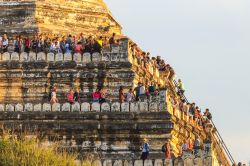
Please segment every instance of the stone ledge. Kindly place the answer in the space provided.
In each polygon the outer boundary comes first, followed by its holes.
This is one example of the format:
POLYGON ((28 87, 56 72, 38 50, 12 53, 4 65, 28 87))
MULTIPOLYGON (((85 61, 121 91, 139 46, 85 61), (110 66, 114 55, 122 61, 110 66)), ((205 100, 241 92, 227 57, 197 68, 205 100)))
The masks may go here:
POLYGON ((79 103, 77 102, 73 104, 67 103, 61 103, 63 104, 57 103, 52 105, 49 103, 39 103, 35 104, 29 103, 24 104, 20 103, 14 104, 8 103, 10 104, 0 104, 0 112, 52 112, 104 112, 167 112, 167 107, 165 101, 160 101, 150 102, 144 101, 142 102, 122 103, 116 102, 108 103, 108 102, 100 104, 101 103, 87 103, 89 102, 79 103))

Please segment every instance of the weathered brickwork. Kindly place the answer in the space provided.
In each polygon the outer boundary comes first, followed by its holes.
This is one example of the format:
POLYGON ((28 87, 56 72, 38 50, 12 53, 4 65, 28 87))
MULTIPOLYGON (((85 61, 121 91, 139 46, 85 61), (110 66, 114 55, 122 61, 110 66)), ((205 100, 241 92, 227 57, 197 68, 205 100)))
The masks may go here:
MULTIPOLYGON (((37 137, 45 144, 58 141, 60 146, 69 150, 79 152, 79 159, 88 156, 91 152, 94 161, 90 161, 92 166, 172 166, 176 165, 195 166, 201 166, 230 165, 222 149, 219 141, 214 134, 216 130, 213 125, 209 124, 206 130, 199 128, 192 118, 182 111, 174 108, 171 101, 175 99, 180 99, 173 82, 175 74, 171 68, 167 68, 161 71, 152 61, 146 61, 139 55, 132 52, 134 43, 126 37, 119 36, 119 44, 104 48, 101 53, 67 54, 57 53, 59 54, 40 52, 18 53, 14 52, 11 44, 8 52, 0 54, 0 131, 9 130, 14 134, 22 134, 37 137), (134 88, 140 82, 147 87, 152 84, 157 85, 160 91, 157 97, 141 98, 139 102, 123 103, 118 102, 118 91, 121 85, 126 93, 132 87, 134 88), (198 135, 203 145, 208 144, 209 149, 206 153, 200 149, 198 157, 186 152, 180 158, 182 142, 189 139, 194 140, 198 135), (107 101, 101 104, 92 102, 91 95, 97 87, 102 87, 107 96, 107 101), (150 148, 150 158, 143 163, 140 159, 141 147, 145 138, 149 140, 150 148), (80 101, 70 105, 66 100, 68 92, 72 87, 80 91, 80 101), (166 160, 161 148, 166 140, 170 141, 173 160, 166 160), (51 88, 57 86, 57 95, 59 102, 52 105, 48 101, 51 88), (211 142, 207 143, 203 141, 209 138, 211 142)), ((51 1, 47 0, 10 1, 0 1, 0 33, 6 32, 11 36, 20 33, 27 33, 32 34, 36 33, 69 34, 78 34, 82 32, 86 35, 93 35, 97 36, 101 34, 107 36, 114 32, 121 35, 121 26, 115 21, 110 12, 102 0, 70 0, 66 1, 58 0, 51 1)), ((13 43, 12 39, 8 42, 13 43)))
POLYGON ((72 34, 82 32, 86 34, 110 34, 114 32, 121 35, 121 27, 113 17, 108 9, 102 0, 80 0, 82 1, 69 0, 65 1, 61 0, 56 0, 52 1, 48 0, 39 0, 17 1, 12 0, 0 2, 0 6, 1 10, 0 15, 0 32, 13 33, 49 33, 60 34, 64 33, 66 34, 70 33, 72 34))

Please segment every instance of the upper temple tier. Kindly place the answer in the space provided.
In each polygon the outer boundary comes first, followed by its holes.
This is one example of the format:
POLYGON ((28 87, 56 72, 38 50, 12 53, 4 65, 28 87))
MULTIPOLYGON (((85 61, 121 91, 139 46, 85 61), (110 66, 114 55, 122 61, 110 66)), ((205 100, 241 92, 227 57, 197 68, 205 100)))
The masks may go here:
POLYGON ((7 1, 3 0, 3 2, 0 1, 0 33, 6 33, 11 34, 24 33, 22 34, 31 33, 47 33, 60 34, 64 33, 66 34, 73 33, 97 34, 110 34, 115 32, 117 34, 121 34, 121 27, 118 22, 114 19, 109 10, 103 1, 104 0, 52 0, 44 0, 12 1, 14 0, 7 1))

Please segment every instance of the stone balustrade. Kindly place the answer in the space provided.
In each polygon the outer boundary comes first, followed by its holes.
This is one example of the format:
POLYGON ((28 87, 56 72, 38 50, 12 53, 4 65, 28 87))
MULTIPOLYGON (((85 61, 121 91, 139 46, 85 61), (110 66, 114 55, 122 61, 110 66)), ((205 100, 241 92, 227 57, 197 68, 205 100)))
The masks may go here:
POLYGON ((15 104, 0 104, 0 112, 33 112, 31 111, 38 112, 51 112, 49 111, 57 112, 61 112, 59 111, 66 112, 158 112, 167 111, 165 102, 148 102, 144 101, 146 102, 136 102, 130 103, 124 102, 126 103, 112 102, 113 103, 106 102, 101 104, 96 102, 91 103, 87 102, 70 104, 71 103, 57 103, 52 105, 49 103, 41 103, 35 104, 29 103, 23 104, 19 103, 15 104))
POLYGON ((143 161, 143 160, 101 160, 94 160, 91 162, 89 162, 89 165, 94 166, 180 166, 178 165, 185 166, 210 166, 212 165, 212 161, 211 157, 201 157, 195 158, 195 156, 191 155, 190 156, 185 158, 183 156, 181 159, 181 157, 174 160, 168 159, 151 159, 143 161))
POLYGON ((86 53, 82 54, 78 53, 73 54, 69 53, 61 54, 63 53, 56 53, 58 54, 51 53, 47 53, 47 54, 43 52, 36 53, 32 52, 28 53, 24 52, 20 53, 12 52, 13 53, 6 52, 2 54, 0 54, 0 61, 5 61, 9 62, 10 61, 29 62, 55 62, 74 61, 77 63, 86 63, 106 61, 112 61, 123 62, 127 61, 127 58, 126 53, 119 53, 118 47, 117 50, 113 49, 109 52, 98 53, 98 52, 92 53, 94 54, 86 53))

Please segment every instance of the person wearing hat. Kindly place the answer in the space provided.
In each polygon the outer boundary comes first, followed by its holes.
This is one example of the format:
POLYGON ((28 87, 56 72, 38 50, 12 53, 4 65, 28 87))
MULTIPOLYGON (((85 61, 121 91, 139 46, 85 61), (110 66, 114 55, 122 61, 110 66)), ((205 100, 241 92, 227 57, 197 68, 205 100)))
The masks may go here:
POLYGON ((144 139, 144 143, 142 148, 142 152, 141 159, 144 161, 148 158, 150 147, 147 139, 144 139))

